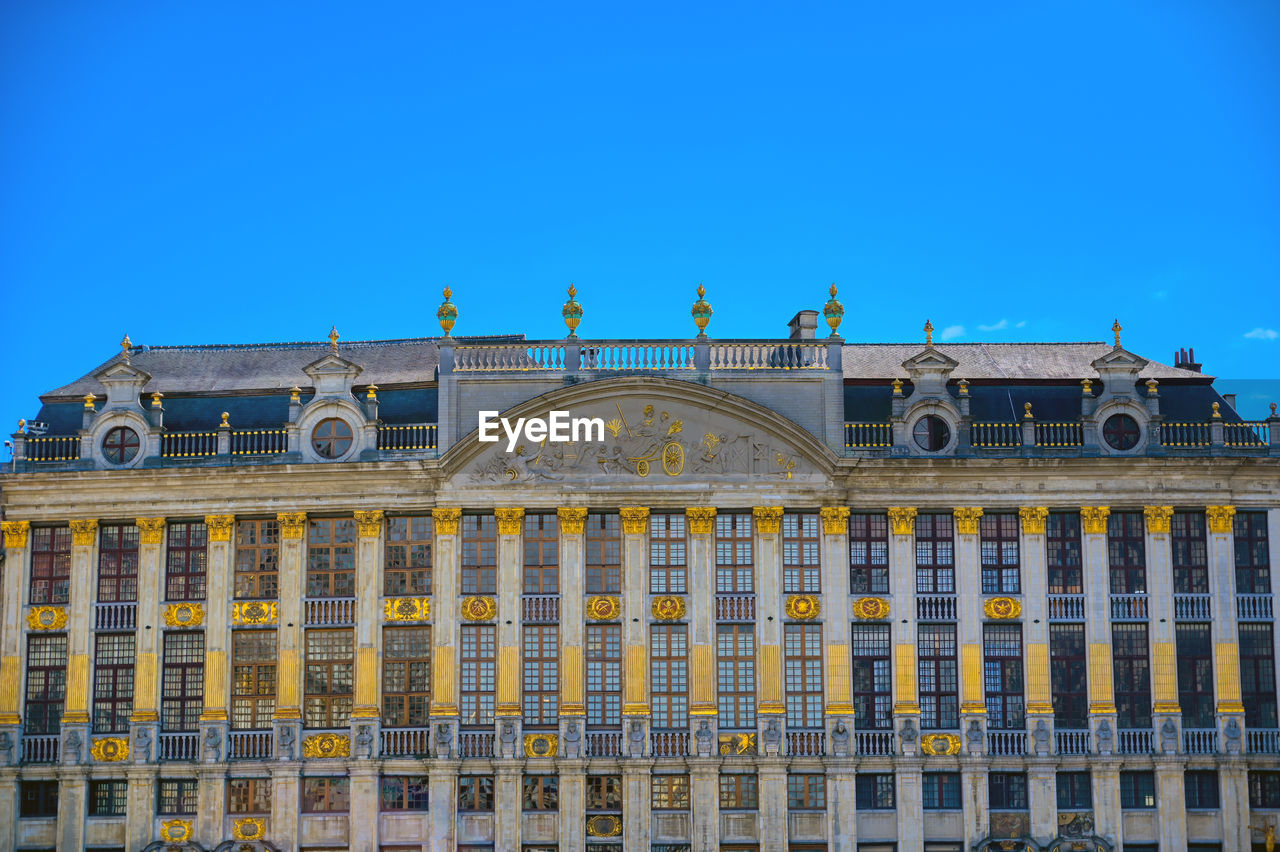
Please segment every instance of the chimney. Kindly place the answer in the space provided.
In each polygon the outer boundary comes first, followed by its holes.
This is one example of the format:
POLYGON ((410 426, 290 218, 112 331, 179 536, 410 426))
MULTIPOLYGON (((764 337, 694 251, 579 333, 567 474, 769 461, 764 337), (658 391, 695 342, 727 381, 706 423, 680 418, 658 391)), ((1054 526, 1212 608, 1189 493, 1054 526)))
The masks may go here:
POLYGON ((817 326, 818 314, 817 310, 801 310, 788 323, 791 340, 810 340, 815 339, 817 326))
POLYGON ((1175 367, 1181 369, 1197 372, 1201 372, 1202 364, 1195 362, 1194 349, 1180 349, 1175 354, 1175 367))
POLYGON ((1237 407, 1237 393, 1223 393, 1222 396, 1228 406, 1232 411, 1236 411, 1237 407))

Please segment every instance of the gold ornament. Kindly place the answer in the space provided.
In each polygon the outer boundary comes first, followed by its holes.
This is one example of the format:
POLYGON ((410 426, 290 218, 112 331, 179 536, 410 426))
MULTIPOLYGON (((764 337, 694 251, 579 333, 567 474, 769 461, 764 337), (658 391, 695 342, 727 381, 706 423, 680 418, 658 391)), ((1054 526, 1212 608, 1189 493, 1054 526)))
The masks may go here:
POLYGON ((927 319, 923 329, 926 335, 926 347, 933 348, 933 342, 932 337, 934 329, 930 320, 927 319))
POLYGON ((230 542, 235 520, 235 515, 206 515, 205 521, 208 532, 208 541, 213 542, 230 542))
POLYGON ((1114 348, 1119 349, 1121 348, 1121 332, 1123 329, 1117 318, 1114 322, 1112 329, 1114 336, 1114 348))
POLYGON ((329 758, 350 757, 350 738, 346 735, 327 733, 305 737, 303 741, 303 757, 325 759, 329 758))
POLYGON ((242 817, 234 820, 233 827, 233 837, 237 840, 261 840, 265 834, 265 822, 263 818, 257 817, 242 817))
POLYGON ((1173 506, 1148 506, 1143 508, 1148 532, 1154 534, 1169 534, 1171 527, 1171 519, 1173 512, 1173 506))
POLYGON ((451 331, 455 324, 459 313, 455 304, 451 303, 452 290, 446 286, 443 291, 444 301, 439 307, 437 311, 437 317, 446 338, 451 337, 451 331))
POLYGON ((833 282, 830 287, 829 292, 831 298, 824 306, 823 314, 831 330, 830 337, 838 337, 837 330, 844 316, 844 307, 836 298, 838 290, 836 284, 833 282))
POLYGON ((26 547, 30 528, 30 521, 4 521, 0 526, 3 530, 4 542, 5 547, 9 549, 20 549, 26 547))
POLYGON ((665 621, 672 621, 682 619, 686 614, 686 606, 684 598, 669 595, 655 598, 651 605, 651 611, 654 618, 665 621))
POLYGON ((954 755, 959 754, 961 747, 961 741, 959 736, 954 734, 930 734, 920 738, 921 751, 927 755, 954 755))
POLYGON ((646 531, 650 508, 638 506, 624 506, 619 509, 624 534, 644 534, 646 531))
POLYGON ((763 535, 777 534, 780 530, 781 521, 784 510, 780 505, 773 507, 753 507, 753 515, 755 519, 757 533, 763 535))
POLYGON ((380 510, 369 510, 367 511, 354 511, 353 516, 357 524, 359 538, 376 538, 381 534, 384 517, 384 512, 380 510))
POLYGON ((277 623, 278 617, 278 604, 273 601, 244 601, 246 602, 233 602, 231 616, 232 624, 237 626, 271 624, 277 623))
POLYGON ((291 512, 287 513, 277 513, 281 538, 288 540, 301 540, 305 535, 307 517, 305 512, 291 512))
POLYGON ((95 543, 98 523, 97 519, 90 519, 86 520, 71 520, 69 524, 73 534, 73 545, 78 546, 91 546, 95 543))
POLYGON ((484 621, 493 620, 498 612, 496 602, 493 597, 473 596, 464 599, 461 605, 461 616, 470 621, 484 621))
POLYGON ((576 330, 581 321, 584 311, 583 307, 575 298, 577 291, 575 285, 571 283, 567 291, 569 298, 562 308, 562 317, 569 330, 568 338, 577 338, 576 330))
POLYGON ((1206 513, 1210 532, 1217 534, 1231 534, 1233 527, 1233 520, 1236 510, 1234 506, 1206 506, 1206 513))
POLYGON ((898 535, 914 535, 914 526, 917 513, 917 509, 913 507, 889 507, 888 512, 893 534, 898 535))
POLYGON ((558 735, 536 733, 524 735, 524 752, 527 757, 555 757, 558 751, 558 735))
POLYGON ((797 620, 812 620, 820 614, 820 602, 818 597, 814 595, 793 595, 788 598, 785 605, 785 613, 789 618, 797 620))
POLYGON ((94 759, 101 762, 119 762, 127 759, 130 751, 129 742, 126 738, 118 737, 93 738, 90 752, 94 759))
POLYGON ((983 513, 983 509, 976 507, 960 507, 953 510, 955 521, 956 533, 961 534, 977 535, 979 531, 979 520, 983 513))
POLYGON ((621 610, 620 599, 616 597, 604 596, 595 596, 588 599, 586 610, 587 618, 598 621, 608 621, 618 619, 621 610))
POLYGON ((386 621, 425 621, 430 619, 430 598, 395 598, 387 599, 384 604, 384 615, 386 621))
POLYGON ((855 600, 853 604, 853 613, 855 617, 864 620, 877 620, 887 618, 890 613, 890 604, 887 599, 875 597, 862 597, 855 600))
POLYGON ((1107 523, 1110 511, 1109 507, 1103 506, 1096 507, 1081 507, 1081 515, 1083 532, 1087 534, 1107 534, 1107 523))
POLYGON ((30 631, 51 631, 65 628, 68 618, 66 609, 62 607, 41 606, 30 609, 27 616, 27 621, 30 631))
POLYGON ((691 313, 698 330, 698 337, 705 337, 705 330, 713 313, 712 307, 705 299, 706 291, 704 286, 700 283, 697 289, 698 300, 693 304, 691 313))
POLYGON ((162 840, 175 843, 181 843, 190 839, 192 834, 193 825, 191 820, 174 819, 161 822, 160 836, 162 840))
POLYGON ((165 526, 165 518, 136 518, 136 524, 140 532, 140 544, 158 544, 162 543, 165 526))
POLYGON ((432 513, 436 535, 454 535, 458 533, 461 514, 461 509, 454 507, 438 507, 433 509, 432 513))
POLYGON ((849 507, 824 507, 819 511, 823 523, 824 533, 831 535, 847 534, 850 511, 849 507))
POLYGON ((494 510, 497 521, 498 534, 509 535, 519 535, 522 531, 522 523, 525 510, 521 508, 498 508, 494 510))
POLYGON ((714 532, 715 525, 716 511, 715 507, 688 507, 685 511, 688 522, 688 531, 693 534, 710 534, 714 532))
POLYGON ((203 605, 198 603, 180 603, 167 605, 163 615, 166 625, 170 627, 194 627, 202 624, 204 620, 203 605))
POLYGON ((616 837, 622 835, 622 823, 621 818, 615 815, 594 815, 587 819, 586 832, 588 836, 597 837, 616 837))
POLYGON ((568 535, 582 535, 585 530, 585 520, 589 511, 584 507, 561 507, 556 510, 561 533, 568 535))
POLYGON ((720 734, 718 738, 719 754, 724 755, 753 755, 757 753, 756 733, 735 733, 733 734, 720 734))
POLYGON ((1016 599, 1008 597, 989 598, 984 604, 984 612, 988 618, 1003 620, 1018 618, 1022 611, 1021 602, 1016 599))
POLYGON ((1026 507, 1018 509, 1023 533, 1029 535, 1036 534, 1041 535, 1045 534, 1048 511, 1048 507, 1026 507))

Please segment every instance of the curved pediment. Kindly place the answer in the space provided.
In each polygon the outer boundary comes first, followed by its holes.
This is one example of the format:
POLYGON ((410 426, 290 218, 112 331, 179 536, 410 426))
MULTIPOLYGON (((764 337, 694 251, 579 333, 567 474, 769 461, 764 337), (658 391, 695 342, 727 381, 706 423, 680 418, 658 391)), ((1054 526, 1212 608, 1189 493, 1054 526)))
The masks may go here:
POLYGON ((638 487, 715 479, 745 482, 825 481, 834 469, 836 455, 817 438, 787 418, 736 395, 693 383, 650 377, 629 377, 591 382, 553 391, 522 403, 501 414, 514 428, 519 418, 548 418, 551 411, 566 411, 571 418, 597 418, 604 424, 602 441, 599 428, 579 431, 579 440, 564 442, 519 440, 510 451, 504 429, 497 427, 497 443, 480 442, 478 430, 473 430, 442 456, 441 465, 457 486, 514 484, 585 483, 638 487))

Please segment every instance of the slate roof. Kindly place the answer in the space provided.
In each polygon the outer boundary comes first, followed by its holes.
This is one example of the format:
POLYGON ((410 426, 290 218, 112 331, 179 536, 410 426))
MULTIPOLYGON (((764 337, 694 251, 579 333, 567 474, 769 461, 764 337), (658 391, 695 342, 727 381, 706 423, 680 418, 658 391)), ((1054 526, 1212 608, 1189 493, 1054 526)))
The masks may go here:
MULTIPOLYGON (((1099 377, 1090 364, 1114 348, 1103 342, 1071 343, 991 343, 937 344, 934 349, 960 362, 951 375, 953 379, 982 380, 1075 380, 1099 377)), ((901 366, 904 361, 920 353, 924 347, 919 344, 882 344, 854 343, 844 345, 842 357, 844 377, 848 379, 893 378, 907 379, 908 373, 901 366)), ((1206 381, 1212 378, 1200 373, 1150 361, 1140 374, 1141 379, 1155 378, 1159 381, 1181 378, 1206 381)))

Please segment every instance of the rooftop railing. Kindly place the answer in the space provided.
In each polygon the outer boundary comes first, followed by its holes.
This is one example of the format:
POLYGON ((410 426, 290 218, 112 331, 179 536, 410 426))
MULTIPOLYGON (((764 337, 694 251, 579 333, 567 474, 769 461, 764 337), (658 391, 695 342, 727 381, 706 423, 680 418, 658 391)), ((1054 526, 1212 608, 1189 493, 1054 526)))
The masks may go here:
POLYGON ((161 433, 161 457, 166 458, 184 458, 214 456, 218 453, 218 433, 214 431, 203 431, 199 432, 183 432, 161 433))
POLYGON ((378 425, 378 450, 399 452, 408 451, 433 450, 437 448, 437 423, 420 423, 418 424, 392 425, 378 425))

